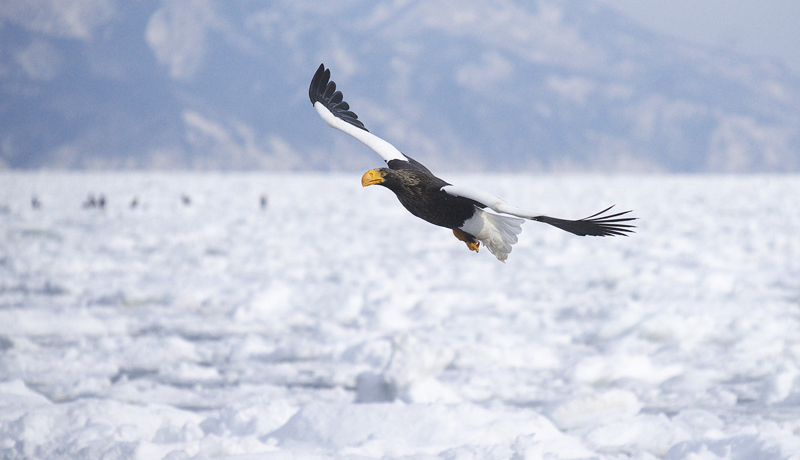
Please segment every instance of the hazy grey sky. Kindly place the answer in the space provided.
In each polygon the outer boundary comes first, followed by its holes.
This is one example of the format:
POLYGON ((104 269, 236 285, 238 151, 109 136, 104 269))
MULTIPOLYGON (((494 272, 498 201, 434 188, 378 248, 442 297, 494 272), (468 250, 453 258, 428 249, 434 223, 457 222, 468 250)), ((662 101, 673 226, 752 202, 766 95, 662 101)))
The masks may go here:
POLYGON ((766 56, 778 58, 800 75, 800 0, 662 0, 658 1, 640 0, 598 0, 615 8, 649 28, 700 44, 731 49, 751 56, 766 56))

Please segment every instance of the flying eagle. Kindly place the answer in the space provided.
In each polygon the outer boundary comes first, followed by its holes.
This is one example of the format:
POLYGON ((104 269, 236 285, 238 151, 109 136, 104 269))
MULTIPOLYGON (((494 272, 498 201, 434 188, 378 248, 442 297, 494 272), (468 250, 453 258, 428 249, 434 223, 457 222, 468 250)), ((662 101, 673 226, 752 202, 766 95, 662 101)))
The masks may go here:
POLYGON ((330 71, 321 63, 310 84, 309 95, 313 107, 327 124, 355 138, 379 154, 389 167, 372 169, 361 177, 362 186, 381 185, 391 190, 406 209, 414 215, 435 225, 451 229, 456 237, 465 243, 470 250, 477 252, 481 242, 499 261, 505 261, 526 219, 546 223, 577 235, 607 236, 626 235, 635 226, 624 223, 636 219, 631 217, 621 217, 632 211, 606 214, 613 206, 591 216, 578 220, 559 219, 522 210, 486 192, 475 188, 452 185, 436 176, 419 162, 402 153, 388 142, 370 133, 343 99, 343 94, 336 90, 336 84, 330 80, 330 71))

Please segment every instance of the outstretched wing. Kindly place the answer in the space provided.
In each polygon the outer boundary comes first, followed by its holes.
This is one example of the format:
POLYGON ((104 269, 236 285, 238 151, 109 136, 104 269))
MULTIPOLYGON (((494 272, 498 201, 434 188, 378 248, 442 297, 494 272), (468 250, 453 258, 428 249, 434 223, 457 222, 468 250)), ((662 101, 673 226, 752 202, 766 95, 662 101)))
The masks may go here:
POLYGON ((447 185, 440 190, 452 195, 467 198, 477 202, 499 213, 507 214, 535 221, 543 222, 574 234, 582 236, 606 236, 625 235, 633 231, 634 226, 627 223, 636 219, 632 217, 622 217, 632 211, 627 211, 611 214, 606 214, 613 206, 591 216, 577 220, 567 220, 537 214, 522 210, 498 198, 491 194, 475 188, 447 185))
POLYGON ((318 102, 324 106, 333 116, 342 120, 360 129, 368 132, 363 123, 358 120, 358 116, 350 110, 349 104, 343 100, 343 94, 336 90, 336 84, 330 80, 330 70, 324 68, 324 64, 321 64, 312 79, 309 89, 309 97, 312 104, 316 107, 318 102))
MULTIPOLYGON (((343 100, 343 94, 336 90, 336 83, 330 80, 330 70, 325 68, 321 63, 311 82, 309 89, 309 96, 312 104, 318 113, 327 124, 355 138, 380 155, 387 164, 395 160, 409 164, 409 159, 388 142, 370 133, 355 113, 351 111, 348 103, 343 100)), ((415 165, 422 166, 414 160, 415 165)))
POLYGON ((610 214, 604 214, 614 207, 613 205, 591 216, 577 220, 566 220, 542 215, 532 218, 532 220, 543 222, 577 235, 584 236, 588 235, 593 236, 614 236, 618 235, 627 236, 627 233, 632 233, 635 226, 626 223, 637 219, 633 217, 619 217, 627 215, 631 210, 610 214))

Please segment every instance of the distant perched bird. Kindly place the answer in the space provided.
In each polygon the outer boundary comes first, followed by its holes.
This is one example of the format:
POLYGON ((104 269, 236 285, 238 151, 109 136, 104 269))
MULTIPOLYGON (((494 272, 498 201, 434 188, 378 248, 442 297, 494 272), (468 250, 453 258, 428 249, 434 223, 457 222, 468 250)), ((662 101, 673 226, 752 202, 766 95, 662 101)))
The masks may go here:
POLYGON ((261 209, 266 209, 267 207, 267 203, 268 203, 266 195, 261 195, 260 198, 260 205, 261 209))
POLYGON ((610 236, 628 234, 634 226, 624 223, 636 219, 631 217, 621 217, 631 211, 605 215, 613 206, 591 216, 578 220, 559 219, 522 210, 484 191, 470 187, 454 186, 435 176, 422 164, 402 153, 386 141, 370 133, 343 99, 343 94, 336 90, 336 84, 330 80, 330 70, 321 64, 314 75, 309 88, 309 95, 312 105, 327 124, 359 140, 383 158, 389 168, 377 168, 366 172, 362 177, 362 187, 377 184, 390 189, 409 212, 433 224, 451 229, 456 237, 465 243, 470 250, 477 252, 482 242, 499 261, 505 261, 521 230, 521 225, 525 219, 543 222, 577 235, 610 236))
POLYGON ((138 205, 138 197, 134 196, 134 197, 130 203, 129 205, 131 209, 135 209, 138 205))
POLYGON ((97 202, 94 195, 90 192, 87 196, 86 200, 83 202, 82 207, 85 208, 93 208, 97 207, 97 202))

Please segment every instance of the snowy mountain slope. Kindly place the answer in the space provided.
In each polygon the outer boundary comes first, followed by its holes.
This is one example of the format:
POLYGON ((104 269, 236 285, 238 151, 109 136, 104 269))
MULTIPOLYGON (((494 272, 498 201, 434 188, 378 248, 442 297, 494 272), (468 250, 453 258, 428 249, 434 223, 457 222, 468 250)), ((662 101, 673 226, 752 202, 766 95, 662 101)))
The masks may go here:
POLYGON ((360 170, 376 162, 370 152, 320 125, 304 96, 307 85, 319 61, 327 63, 351 104, 370 129, 437 170, 549 170, 574 169, 688 171, 796 171, 800 166, 800 78, 773 62, 745 58, 683 43, 645 31, 608 9, 591 1, 465 1, 376 3, 356 0, 326 3, 300 1, 223 3, 203 0, 123 2, 85 0, 68 3, 45 1, 0 5, 2 49, 0 71, 0 160, 7 167, 56 167, 240 169, 287 169, 360 170))

